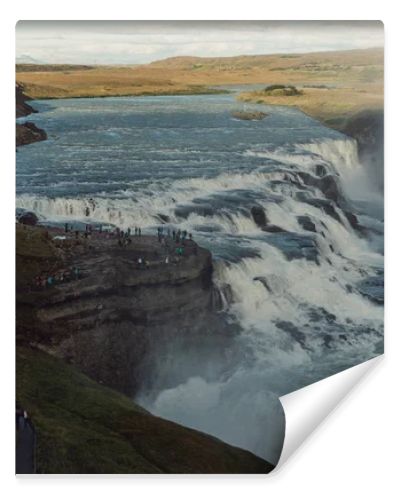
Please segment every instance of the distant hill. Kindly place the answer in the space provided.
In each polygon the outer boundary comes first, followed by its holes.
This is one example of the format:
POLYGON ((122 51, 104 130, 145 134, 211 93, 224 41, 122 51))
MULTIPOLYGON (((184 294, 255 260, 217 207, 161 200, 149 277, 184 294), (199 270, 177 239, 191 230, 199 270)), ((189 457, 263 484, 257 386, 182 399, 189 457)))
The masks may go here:
POLYGON ((26 92, 34 99, 79 97, 133 96, 138 95, 167 95, 215 93, 218 86, 256 84, 265 87, 272 85, 294 86, 302 91, 295 97, 266 95, 259 92, 247 93, 241 96, 243 100, 264 104, 293 105, 319 119, 330 120, 342 119, 348 115, 368 109, 383 109, 383 87, 384 53, 383 48, 294 54, 248 55, 229 57, 202 57, 186 56, 174 57, 139 66, 114 66, 17 64, 17 81, 22 84, 26 92))
POLYGON ((310 71, 334 69, 339 69, 345 66, 369 66, 374 65, 381 66, 383 63, 383 48, 371 48, 354 50, 317 52, 300 54, 246 55, 227 57, 204 57, 182 56, 168 58, 150 63, 149 66, 154 67, 165 67, 179 69, 196 69, 200 70, 211 69, 244 69, 263 68, 275 71, 283 71, 291 69, 297 71, 310 71))
POLYGON ((44 62, 36 59, 29 55, 23 54, 24 55, 17 56, 16 59, 16 63, 19 64, 44 64, 44 62))
POLYGON ((62 64, 52 64, 32 63, 34 62, 26 63, 16 63, 16 72, 54 72, 61 71, 59 72, 68 71, 87 70, 95 68, 94 66, 84 65, 62 64))

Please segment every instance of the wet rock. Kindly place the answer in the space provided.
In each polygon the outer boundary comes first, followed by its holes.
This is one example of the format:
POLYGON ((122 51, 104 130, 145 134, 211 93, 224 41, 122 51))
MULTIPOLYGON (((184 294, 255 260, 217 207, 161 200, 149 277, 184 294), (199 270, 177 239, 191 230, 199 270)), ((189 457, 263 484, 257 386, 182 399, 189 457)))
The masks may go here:
POLYGON ((350 212, 346 212, 345 210, 344 214, 352 227, 356 228, 358 224, 358 220, 356 216, 350 212))
POLYGON ((261 228, 265 227, 268 223, 268 219, 263 208, 259 206, 253 206, 251 209, 251 214, 255 223, 261 228))
POLYGON ((162 222, 165 223, 169 223, 170 221, 170 217, 164 214, 160 214, 161 213, 157 214, 157 215, 162 222))
POLYGON ((263 112, 259 111, 247 111, 249 112, 243 111, 235 111, 231 113, 232 117, 236 119, 247 120, 253 121, 254 120, 261 120, 268 116, 268 113, 263 112))
POLYGON ((283 330, 291 335, 292 338, 300 344, 303 348, 307 348, 305 344, 306 340, 306 337, 304 333, 290 321, 279 321, 274 324, 280 329, 283 330))
POLYGON ((336 220, 341 223, 340 217, 333 203, 327 199, 311 198, 305 196, 301 196, 302 193, 297 193, 296 198, 303 202, 321 209, 328 215, 336 220))
POLYGON ((287 231, 279 226, 271 224, 268 224, 263 227, 262 228, 263 231, 271 233, 287 232, 287 231))
POLYGON ((22 86, 18 85, 16 85, 16 115, 17 117, 21 117, 26 116, 33 113, 37 113, 37 111, 26 101, 30 101, 30 97, 26 95, 23 91, 23 90, 22 86))
POLYGON ((337 318, 334 314, 328 312, 325 308, 321 307, 314 307, 316 308, 311 308, 308 314, 310 321, 315 322, 320 322, 324 320, 331 324, 335 322, 336 322, 337 318))
POLYGON ((272 293, 272 290, 268 283, 267 278, 263 276, 258 276, 253 278, 253 281, 258 281, 262 283, 267 290, 271 293, 272 293))
POLYGON ((220 287, 213 289, 213 298, 212 296, 214 310, 219 311, 223 310, 225 306, 234 303, 234 297, 232 288, 229 284, 225 284, 220 287))
POLYGON ((325 166, 321 164, 319 164, 315 166, 315 173, 318 177, 322 177, 326 175, 327 174, 327 170, 325 166))
POLYGON ((372 110, 364 110, 351 116, 343 123, 335 128, 356 139, 361 163, 366 170, 374 186, 377 186, 383 193, 384 181, 383 173, 384 169, 384 114, 383 109, 374 109, 372 110))
POLYGON ((356 215, 349 211, 344 211, 344 215, 345 215, 352 228, 358 231, 363 230, 363 228, 359 223, 358 219, 356 215))
POLYGON ((381 274, 381 276, 375 276, 366 278, 357 283, 357 288, 360 293, 371 301, 377 304, 382 305, 384 304, 384 278, 381 274))
POLYGON ((317 232, 315 224, 314 224, 309 216, 298 216, 297 219, 298 223, 301 225, 304 230, 312 232, 317 232))
POLYGON ((37 127, 33 122, 27 122, 23 124, 16 124, 16 147, 29 144, 47 139, 47 135, 45 131, 37 127))
POLYGON ((320 179, 319 187, 328 199, 332 200, 338 203, 343 199, 343 195, 341 190, 339 186, 338 179, 335 175, 326 175, 320 179))
POLYGON ((175 211, 175 215, 182 218, 187 219, 191 213, 206 217, 214 215, 214 210, 212 206, 204 204, 205 205, 196 204, 191 205, 184 205, 176 207, 175 211))
POLYGON ((38 220, 38 218, 35 213, 31 212, 23 212, 18 218, 18 222, 22 224, 33 226, 35 226, 37 224, 38 220))
POLYGON ((305 258, 306 259, 318 263, 319 250, 315 240, 314 235, 308 235, 284 231, 282 232, 268 233, 264 232, 265 235, 263 239, 283 252, 288 260, 299 259, 305 258))
POLYGON ((316 177, 306 172, 299 172, 299 176, 306 185, 317 188, 324 194, 326 198, 335 202, 340 203, 343 199, 343 195, 339 185, 337 176, 330 174, 326 175, 322 177, 316 177))

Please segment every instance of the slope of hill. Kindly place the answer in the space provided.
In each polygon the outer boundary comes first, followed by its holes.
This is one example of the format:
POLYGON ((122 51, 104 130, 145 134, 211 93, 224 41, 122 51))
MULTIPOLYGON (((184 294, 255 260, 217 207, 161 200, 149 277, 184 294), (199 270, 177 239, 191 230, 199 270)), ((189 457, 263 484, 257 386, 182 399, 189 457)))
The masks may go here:
POLYGON ((29 414, 35 427, 37 435, 36 461, 38 473, 123 473, 127 474, 138 473, 267 473, 273 468, 269 463, 244 450, 228 445, 217 439, 202 433, 151 415, 126 396, 94 382, 63 361, 35 349, 27 347, 17 347, 17 401, 29 414))
POLYGON ((139 66, 99 66, 87 68, 68 66, 68 69, 60 70, 62 66, 52 67, 37 66, 34 72, 35 66, 17 65, 17 81, 22 83, 28 94, 35 98, 46 98, 119 95, 174 94, 185 93, 190 94, 206 92, 208 86, 236 84, 267 84, 274 83, 297 84, 334 84, 341 87, 352 87, 356 84, 364 86, 373 84, 382 86, 383 76, 383 49, 351 50, 350 51, 301 54, 288 54, 207 58, 193 57, 175 57, 139 66))

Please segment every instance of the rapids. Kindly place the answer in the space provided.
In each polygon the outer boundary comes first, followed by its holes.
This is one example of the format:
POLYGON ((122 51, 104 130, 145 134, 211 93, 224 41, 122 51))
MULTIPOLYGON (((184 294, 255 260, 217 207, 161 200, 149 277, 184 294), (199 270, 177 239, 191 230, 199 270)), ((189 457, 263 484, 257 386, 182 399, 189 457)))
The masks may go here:
POLYGON ((250 450, 274 463, 278 460, 284 433, 284 419, 277 397, 380 354, 383 349, 383 201, 358 160, 356 141, 324 126, 293 108, 263 107, 235 102, 231 95, 77 99, 34 102, 39 112, 35 117, 36 124, 47 131, 49 140, 20 148, 17 154, 17 210, 32 210, 48 223, 72 221, 112 224, 124 228, 139 226, 151 234, 162 223, 192 232, 194 239, 214 253, 214 283, 219 297, 218 306, 225 325, 223 352, 217 359, 206 348, 198 352, 175 345, 160 346, 158 360, 136 399, 152 412, 250 450), (232 119, 232 111, 266 109, 268 116, 259 122, 232 119), (196 372, 188 368, 196 358, 196 372))

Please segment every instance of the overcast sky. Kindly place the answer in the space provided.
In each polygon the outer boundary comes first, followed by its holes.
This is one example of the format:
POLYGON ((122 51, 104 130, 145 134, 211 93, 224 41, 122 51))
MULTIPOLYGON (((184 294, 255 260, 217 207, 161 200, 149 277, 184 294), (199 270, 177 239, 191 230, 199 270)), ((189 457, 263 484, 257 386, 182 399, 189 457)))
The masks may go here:
POLYGON ((205 56, 230 56, 237 55, 324 51, 384 46, 382 23, 372 21, 332 22, 274 22, 270 21, 240 22, 174 22, 102 21, 19 21, 16 30, 16 54, 18 62, 67 63, 90 64, 130 64, 145 63, 168 57, 182 55, 205 56))

